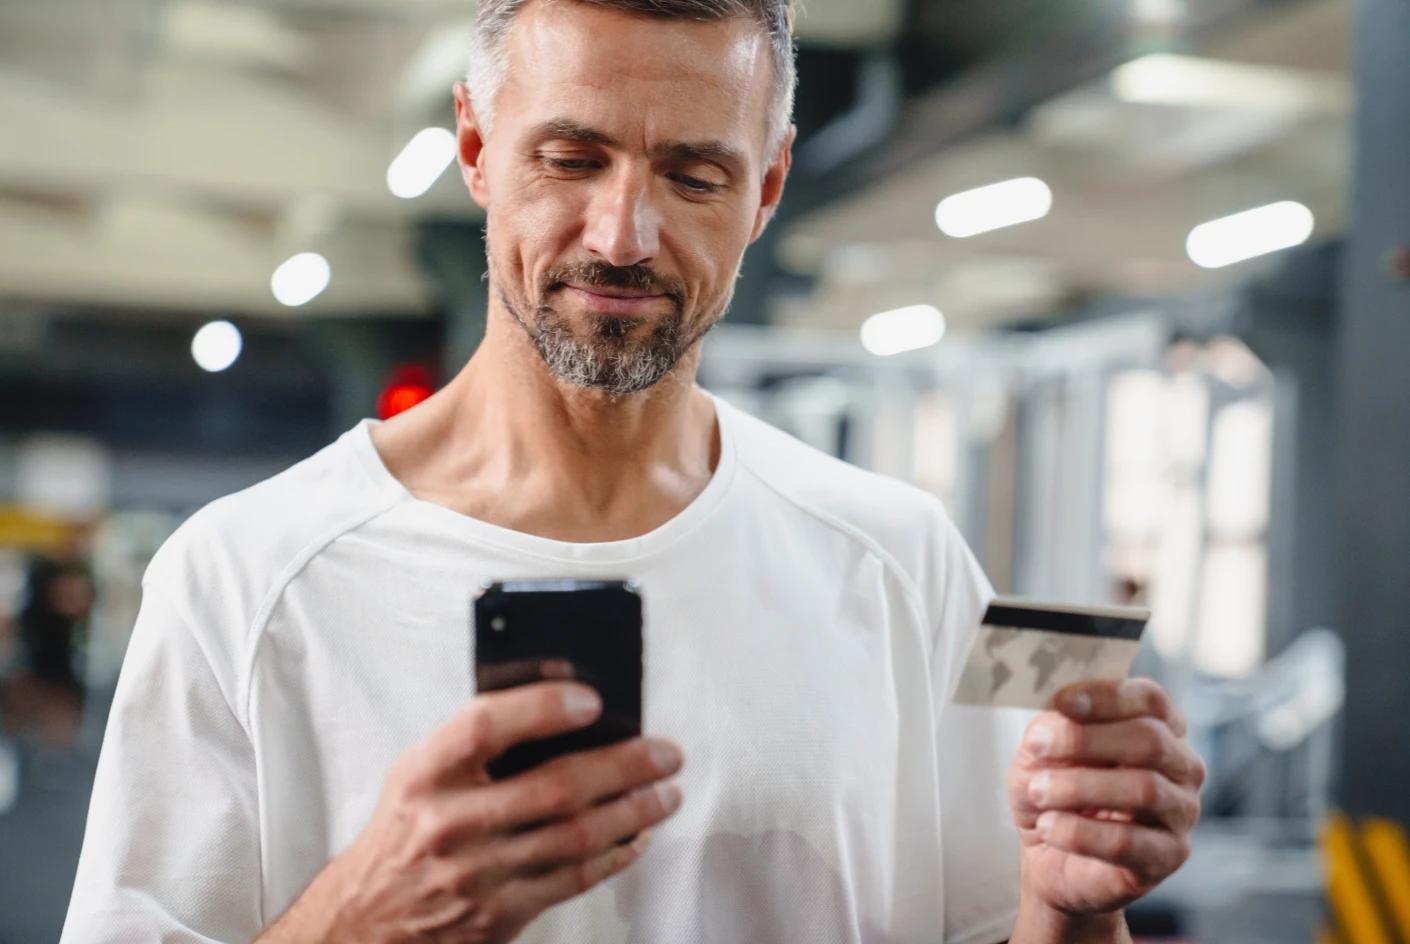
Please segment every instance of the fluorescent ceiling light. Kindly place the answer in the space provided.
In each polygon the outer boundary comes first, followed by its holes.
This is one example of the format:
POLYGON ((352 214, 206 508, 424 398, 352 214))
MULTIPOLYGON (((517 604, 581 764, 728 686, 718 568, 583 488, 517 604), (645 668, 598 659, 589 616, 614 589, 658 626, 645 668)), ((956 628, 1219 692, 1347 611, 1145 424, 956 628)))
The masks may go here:
POLYGON ((1129 103, 1256 109, 1285 109, 1344 108, 1349 96, 1344 81, 1280 68, 1168 54, 1151 54, 1121 65, 1111 72, 1110 87, 1116 98, 1129 103))
POLYGON ((862 344, 872 355, 887 356, 923 348, 936 344, 942 339, 946 329, 946 322, 942 313, 931 305, 915 305, 877 314, 868 318, 861 327, 860 332, 862 344))
POLYGON ((954 238, 962 238, 1042 218, 1048 214, 1052 205, 1052 191, 1043 181, 1031 176, 994 184, 953 195, 941 201, 936 210, 936 222, 941 231, 954 238))
POLYGON ((197 331, 192 340, 191 351, 194 360, 205 371, 214 373, 226 370, 237 360, 242 350, 242 338, 238 328, 228 321, 221 320, 207 323, 197 331))
POLYGON ((420 196, 428 190, 455 159, 457 147, 456 137, 451 131, 438 127, 424 129, 416 134, 389 166, 386 183, 393 194, 404 199, 412 199, 420 196))
POLYGON ((289 307, 296 307, 306 304, 325 290, 331 279, 331 269, 327 259, 317 253, 308 252, 295 255, 277 268, 271 280, 271 289, 277 301, 289 307))
POLYGON ((1284 201, 1211 221, 1194 228, 1187 239, 1187 251, 1192 261, 1204 268, 1218 268, 1304 243, 1310 236, 1314 227, 1314 216, 1307 207, 1297 202, 1284 201))

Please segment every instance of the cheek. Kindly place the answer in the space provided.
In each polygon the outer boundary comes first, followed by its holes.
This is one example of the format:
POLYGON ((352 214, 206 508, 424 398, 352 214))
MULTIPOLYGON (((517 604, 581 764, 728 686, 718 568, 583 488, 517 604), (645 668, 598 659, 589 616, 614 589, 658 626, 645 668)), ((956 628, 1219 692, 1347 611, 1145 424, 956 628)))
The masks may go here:
POLYGON ((677 258, 690 279, 694 280, 704 300, 728 293, 732 287, 751 231, 749 223, 742 220, 734 212, 711 220, 702 220, 693 225, 685 226, 674 241, 677 258))
POLYGON ((571 244, 571 233, 564 223, 570 217, 540 204, 516 207, 496 206, 487 225, 489 241, 497 264, 504 276, 535 284, 547 269, 565 260, 567 254, 564 247, 571 244))

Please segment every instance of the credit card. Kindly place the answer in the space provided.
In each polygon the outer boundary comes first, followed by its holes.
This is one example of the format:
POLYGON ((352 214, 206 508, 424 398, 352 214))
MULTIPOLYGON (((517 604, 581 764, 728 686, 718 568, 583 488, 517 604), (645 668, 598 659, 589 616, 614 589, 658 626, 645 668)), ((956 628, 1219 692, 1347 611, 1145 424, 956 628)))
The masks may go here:
POLYGON ((999 597, 989 606, 968 655, 954 699, 957 704, 1047 709, 1059 691, 1076 682, 1126 678, 1138 651, 1140 636, 1150 617, 1149 609, 1131 607, 1063 605, 999 597))

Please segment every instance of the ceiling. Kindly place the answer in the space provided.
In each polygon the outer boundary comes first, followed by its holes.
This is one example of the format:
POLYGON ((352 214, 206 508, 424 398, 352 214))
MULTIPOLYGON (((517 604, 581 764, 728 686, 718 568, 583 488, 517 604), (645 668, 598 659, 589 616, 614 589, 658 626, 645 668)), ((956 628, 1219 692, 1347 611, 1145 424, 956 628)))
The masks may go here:
MULTIPOLYGON (((311 250, 327 255, 335 271, 330 289, 301 312, 409 313, 428 309, 432 291, 413 263, 411 222, 427 218, 476 220, 478 212, 451 173, 415 202, 392 197, 384 181, 388 164, 416 131, 450 121, 450 86, 463 69, 475 4, 464 0, 47 0, 0 5, 0 172, 0 294, 15 299, 139 307, 281 313, 268 288, 273 268, 294 253, 311 250)), ((810 0, 800 34, 809 43, 883 42, 899 28, 899 0, 810 0)))
MULTIPOLYGON (((146 309, 279 315, 416 314, 431 311, 435 292, 415 262, 415 222, 431 219, 477 221, 477 212, 452 173, 413 202, 391 196, 384 181, 388 163, 418 129, 449 122, 449 87, 462 69, 474 4, 462 0, 47 0, 0 5, 0 281, 0 297, 28 302, 96 305, 115 313, 146 309), (288 256, 313 249, 329 257, 334 273, 330 289, 303 309, 282 309, 270 295, 270 274, 288 256)), ((1178 106, 1123 103, 1103 80, 1065 93, 1007 126, 965 140, 788 224, 779 253, 786 268, 816 280, 815 294, 779 304, 780 321, 846 327, 893 303, 934 302, 959 326, 986 326, 1097 292, 1158 293, 1196 289, 1239 274, 1198 270, 1183 255, 1184 236, 1196 222, 1274 199, 1300 199, 1315 211, 1319 233, 1337 232, 1343 219, 1350 99, 1346 57, 1349 0, 1303 0, 1248 19, 1240 29, 1191 52, 1205 57, 1267 66, 1306 94, 1289 107, 1240 102, 1178 106), (944 238, 933 223, 934 204, 947 193, 1027 173, 1045 178, 1057 197, 1047 220, 961 241, 944 238)), ((927 0, 807 0, 799 37, 804 46, 864 48, 896 41, 927 0)))
POLYGON ((1315 213, 1314 240, 1340 233, 1345 222, 1353 93, 1348 69, 1350 0, 1309 0, 1249 16, 1213 41, 1182 51, 1220 69, 1204 93, 1187 77, 1172 88, 1174 103, 1123 100, 1109 76, 1060 94, 1009 124, 969 137, 793 224, 780 251, 785 267, 816 278, 814 293, 785 302, 777 320, 793 325, 851 327, 876 312, 920 302, 943 309, 952 327, 981 329, 1017 319, 1030 319, 1102 294, 1148 297, 1201 293, 1248 277, 1258 260, 1214 270, 1200 269, 1185 256, 1185 239, 1194 225, 1282 199, 1301 201, 1315 213), (935 204, 949 194, 1023 175, 1041 177, 1055 194, 1051 213, 1045 219, 964 239, 947 238, 935 225, 935 204))

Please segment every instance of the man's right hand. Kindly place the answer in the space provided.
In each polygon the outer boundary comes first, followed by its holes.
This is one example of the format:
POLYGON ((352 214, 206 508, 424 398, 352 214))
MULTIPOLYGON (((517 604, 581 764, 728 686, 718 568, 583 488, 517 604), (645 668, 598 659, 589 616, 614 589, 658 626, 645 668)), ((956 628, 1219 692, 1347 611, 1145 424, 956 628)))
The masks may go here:
POLYGON ((680 788, 663 780, 681 769, 681 751, 668 741, 639 738, 591 751, 563 756, 512 778, 492 783, 484 766, 513 745, 587 727, 602 710, 595 691, 576 683, 544 682, 481 695, 425 741, 407 751, 393 767, 371 821, 351 847, 335 858, 284 916, 259 937, 257 944, 292 942, 498 942, 511 940, 544 909, 584 892, 633 863, 645 848, 651 827, 667 818, 680 806, 680 788))

